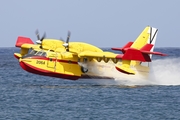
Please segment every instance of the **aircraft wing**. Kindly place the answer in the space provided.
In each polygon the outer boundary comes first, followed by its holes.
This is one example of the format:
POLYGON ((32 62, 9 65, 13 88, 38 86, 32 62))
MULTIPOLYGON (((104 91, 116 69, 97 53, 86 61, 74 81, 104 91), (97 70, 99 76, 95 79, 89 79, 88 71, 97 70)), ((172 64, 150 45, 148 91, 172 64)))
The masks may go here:
POLYGON ((35 48, 33 49, 39 48, 39 45, 33 44, 25 44, 27 43, 23 44, 22 43, 21 48, 29 49, 30 48, 35 48))
POLYGON ((34 44, 30 38, 19 36, 17 40, 15 45, 16 47, 20 47, 22 49, 27 49, 32 48, 36 49, 37 48, 38 49, 40 45, 34 44))
POLYGON ((29 45, 34 45, 34 44, 30 38, 19 36, 17 39, 15 46, 17 47, 21 47, 23 45, 27 48, 29 45), (25 44, 30 44, 28 45, 24 45, 25 44))
POLYGON ((99 62, 102 60, 104 60, 104 62, 108 62, 110 59, 114 62, 117 63, 118 61, 117 56, 120 54, 116 54, 111 52, 95 52, 89 51, 85 51, 78 54, 79 59, 80 58, 90 58, 90 59, 94 58, 99 62))
POLYGON ((14 53, 14 56, 19 59, 19 58, 28 53, 29 49, 31 48, 35 49, 39 49, 40 45, 38 45, 34 44, 32 40, 30 38, 19 36, 17 39, 15 46, 18 47, 22 48, 21 49, 21 52, 19 53, 14 53))

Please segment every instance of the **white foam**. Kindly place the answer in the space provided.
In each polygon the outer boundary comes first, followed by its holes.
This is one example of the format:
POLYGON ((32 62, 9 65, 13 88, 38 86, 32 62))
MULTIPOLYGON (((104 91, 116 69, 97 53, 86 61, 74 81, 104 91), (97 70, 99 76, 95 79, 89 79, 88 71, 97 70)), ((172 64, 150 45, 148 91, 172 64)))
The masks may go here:
MULTIPOLYGON (((110 81, 104 80, 98 80, 97 79, 98 83, 105 84, 122 85, 131 85, 129 86, 136 85, 180 85, 180 58, 168 58, 170 59, 165 59, 153 60, 152 64, 151 62, 150 74, 149 72, 149 77, 145 78, 146 77, 136 74, 135 76, 133 75, 128 75, 128 78, 126 74, 121 73, 115 69, 104 69, 100 71, 97 69, 93 69, 97 74, 102 75, 109 75, 107 76, 112 77, 116 80, 108 80, 110 81)), ((91 65, 92 68, 96 67, 93 65, 91 65)), ((106 64, 105 62, 104 64, 106 64)))
POLYGON ((150 79, 154 84, 161 85, 180 85, 180 58, 167 58, 169 59, 164 59, 154 60, 152 63, 152 65, 150 75, 150 79))
POLYGON ((148 79, 146 75, 146 77, 142 75, 137 73, 136 75, 128 75, 120 72, 116 70, 115 65, 113 63, 109 63, 109 64, 101 62, 102 63, 92 63, 89 65, 88 66, 89 71, 93 73, 93 75, 98 76, 104 76, 112 78, 114 78, 114 80, 106 80, 102 79, 100 80, 96 80, 97 83, 105 85, 132 85, 130 86, 135 85, 148 85, 152 83, 146 79, 148 79), (104 66, 102 68, 100 67, 101 68, 96 67, 100 65, 100 66, 104 66))

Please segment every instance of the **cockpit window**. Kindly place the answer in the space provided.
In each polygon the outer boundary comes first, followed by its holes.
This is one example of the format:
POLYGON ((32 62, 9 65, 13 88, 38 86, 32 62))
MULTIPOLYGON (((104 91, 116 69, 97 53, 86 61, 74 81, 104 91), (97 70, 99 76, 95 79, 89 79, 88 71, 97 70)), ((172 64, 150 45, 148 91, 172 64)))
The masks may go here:
POLYGON ((46 52, 43 52, 42 56, 46 56, 47 55, 46 52))
POLYGON ((35 56, 42 56, 46 57, 47 56, 46 52, 42 51, 44 50, 38 51, 31 49, 29 49, 28 54, 25 55, 21 58, 25 58, 35 56))
POLYGON ((28 53, 34 55, 38 52, 37 51, 33 50, 32 50, 28 53))
POLYGON ((42 51, 44 50, 38 51, 32 50, 28 53, 31 55, 44 56, 46 56, 46 52, 42 51))
POLYGON ((35 55, 40 56, 46 56, 46 53, 42 51, 38 51, 35 55))

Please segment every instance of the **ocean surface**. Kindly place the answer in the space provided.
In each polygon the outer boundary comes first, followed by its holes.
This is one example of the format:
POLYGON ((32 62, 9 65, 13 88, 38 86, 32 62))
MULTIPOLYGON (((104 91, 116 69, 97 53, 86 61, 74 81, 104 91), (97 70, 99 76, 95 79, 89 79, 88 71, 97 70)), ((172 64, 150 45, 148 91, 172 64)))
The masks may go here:
POLYGON ((21 69, 17 59, 13 55, 14 52, 19 52, 19 48, 0 48, 0 120, 132 120, 136 119, 141 120, 169 120, 180 119, 180 48, 158 48, 154 50, 169 54, 165 57, 153 56, 153 61, 151 65, 151 79, 144 80, 143 84, 139 81, 128 81, 124 84, 115 80, 100 80, 94 79, 73 81, 62 79, 42 76, 29 73, 21 69))

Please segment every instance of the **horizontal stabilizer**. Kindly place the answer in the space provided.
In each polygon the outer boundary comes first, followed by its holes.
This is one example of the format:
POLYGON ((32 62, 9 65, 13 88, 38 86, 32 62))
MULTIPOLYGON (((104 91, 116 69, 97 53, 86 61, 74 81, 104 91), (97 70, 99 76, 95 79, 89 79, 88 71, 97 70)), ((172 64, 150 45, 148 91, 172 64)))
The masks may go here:
POLYGON ((133 43, 134 42, 128 42, 126 45, 121 48, 111 48, 112 50, 121 51, 124 53, 125 53, 126 49, 125 51, 126 48, 130 48, 133 43))
POLYGON ((124 54, 119 54, 115 57, 118 59, 127 60, 132 60, 144 62, 151 62, 150 54, 165 56, 167 55, 160 52, 147 51, 149 50, 154 46, 150 44, 145 45, 142 49, 141 49, 140 50, 132 48, 128 48, 124 54))
POLYGON ((122 55, 122 54, 117 55, 116 57, 117 59, 128 60, 133 60, 145 62, 150 62, 151 60, 148 54, 144 54, 139 50, 132 48, 128 48, 130 49, 126 50, 125 54, 122 55))
POLYGON ((140 51, 143 53, 147 54, 151 54, 163 56, 167 56, 167 55, 160 52, 156 52, 146 51, 140 51))
POLYGON ((24 37, 19 36, 16 42, 16 46, 15 44, 16 47, 21 47, 21 45, 26 43, 27 44, 34 44, 30 38, 24 37))
POLYGON ((143 53, 147 54, 151 54, 158 55, 165 56, 167 55, 160 52, 155 52, 151 51, 151 50, 154 45, 152 44, 147 44, 145 45, 139 50, 143 53))

